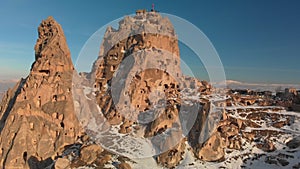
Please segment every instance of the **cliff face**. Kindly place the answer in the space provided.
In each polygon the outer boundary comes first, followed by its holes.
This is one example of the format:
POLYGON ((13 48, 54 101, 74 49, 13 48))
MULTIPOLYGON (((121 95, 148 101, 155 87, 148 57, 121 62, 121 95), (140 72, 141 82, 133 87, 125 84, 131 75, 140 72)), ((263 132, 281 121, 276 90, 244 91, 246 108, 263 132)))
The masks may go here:
MULTIPOLYGON (((194 95, 210 93, 210 85, 205 82, 201 82, 193 78, 183 77, 180 67, 180 57, 177 37, 172 24, 168 19, 155 12, 143 12, 131 17, 126 17, 120 21, 118 30, 108 27, 100 48, 99 57, 93 66, 92 71, 89 75, 93 84, 93 87, 96 92, 96 101, 105 117, 112 126, 120 126, 118 133, 125 134, 139 133, 145 138, 149 138, 156 150, 158 155, 156 159, 158 163, 167 167, 172 167, 178 164, 183 157, 184 153, 189 129, 191 129, 196 119, 197 115, 203 116, 200 101, 191 99, 194 95)), ((199 134, 192 139, 198 143, 199 134)), ((202 124, 197 125, 202 129, 202 124)))
MULTIPOLYGON (((180 62, 178 44, 173 28, 168 19, 162 18, 159 14, 153 13, 148 13, 132 17, 125 17, 119 24, 119 29, 108 28, 101 46, 99 59, 95 62, 91 76, 95 76, 95 85, 100 91, 96 97, 99 102, 100 107, 104 110, 104 113, 111 123, 115 124, 119 124, 123 121, 120 112, 116 111, 115 105, 111 104, 112 102, 111 91, 115 89, 117 95, 122 92, 127 92, 130 99, 130 104, 140 111, 144 111, 145 109, 149 109, 149 100, 148 96, 153 87, 160 85, 161 92, 165 84, 170 86, 170 83, 174 83, 174 78, 166 71, 177 72, 177 77, 180 72, 180 62), (123 86, 113 84, 121 79, 125 79, 123 86), (128 91, 116 91, 119 88, 124 88, 124 85, 129 86, 128 91), (113 79, 113 74, 117 74, 114 82, 113 79), (125 60, 126 57, 126 61, 121 66, 121 62, 125 60), (114 87, 110 90, 106 90, 110 87, 114 87), (169 58, 165 56, 169 54, 169 58)), ((123 100, 115 100, 115 103, 117 101, 121 110, 124 105, 123 100)))
POLYGON ((65 37, 61 27, 51 16, 41 23, 38 29, 38 39, 35 48, 35 61, 32 66, 29 76, 18 83, 15 88, 7 93, 1 104, 1 126, 0 130, 1 136, 0 145, 1 149, 0 156, 1 161, 0 168, 43 168, 52 161, 51 158, 59 154, 65 145, 72 144, 75 142, 80 132, 80 127, 74 112, 73 100, 71 91, 72 87, 72 76, 74 70, 70 55, 70 52, 67 46, 65 37))

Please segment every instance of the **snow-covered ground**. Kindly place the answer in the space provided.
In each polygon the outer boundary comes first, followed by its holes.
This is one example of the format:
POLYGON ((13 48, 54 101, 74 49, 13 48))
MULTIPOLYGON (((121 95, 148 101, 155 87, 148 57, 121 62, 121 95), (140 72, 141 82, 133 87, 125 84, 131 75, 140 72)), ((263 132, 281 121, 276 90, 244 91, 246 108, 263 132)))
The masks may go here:
MULTIPOLYGON (((222 104, 229 98, 226 95, 215 93, 203 96, 194 91, 183 90, 181 93, 181 99, 186 106, 190 107, 194 106, 198 109, 196 104, 199 99, 205 99, 211 103, 210 111, 210 115, 207 120, 210 131, 214 130, 221 118, 223 110, 226 110, 228 116, 233 118, 251 122, 255 126, 247 126, 238 133, 242 136, 243 132, 256 134, 255 140, 250 141, 242 137, 242 148, 238 150, 226 148, 225 161, 219 162, 205 162, 196 158, 190 148, 188 143, 186 143, 186 150, 183 159, 176 168, 233 168, 300 168, 300 147, 293 149, 288 147, 287 143, 300 135, 300 113, 285 111, 282 107, 242 106, 223 107, 222 104), (271 141, 277 150, 269 152, 264 151, 257 146, 265 140, 271 141), (275 127, 273 123, 289 121, 281 127, 275 127), (260 136, 260 132, 265 132, 260 136)), ((158 165, 152 156, 157 154, 157 149, 153 144, 151 139, 144 138, 140 135, 136 133, 122 134, 119 133, 120 126, 111 126, 106 130, 104 130, 97 134, 96 142, 100 143, 102 147, 113 152, 130 158, 128 162, 134 168, 145 168, 158 169, 163 167, 158 165)), ((90 101, 94 89, 88 88, 84 88, 85 99, 90 101)), ((114 163, 118 163, 117 155, 104 167, 111 168, 116 168, 114 163)), ((180 115, 185 115, 184 108, 180 115)), ((185 130, 183 135, 186 135, 185 130)))
MULTIPOLYGON (((262 125, 261 128, 253 128, 247 127, 244 132, 249 132, 252 130, 270 130, 275 131, 282 132, 282 134, 274 135, 267 138, 262 137, 262 139, 268 139, 273 141, 275 145, 276 150, 272 152, 266 152, 256 147, 257 142, 250 142, 243 139, 242 141, 243 145, 242 150, 226 149, 225 161, 221 162, 204 162, 196 159, 191 151, 188 151, 189 145, 187 144, 186 152, 185 153, 184 158, 181 162, 176 168, 183 169, 188 168, 192 169, 197 168, 201 169, 202 168, 250 168, 260 169, 273 168, 300 168, 300 147, 293 149, 288 148, 286 144, 288 142, 294 138, 300 135, 300 113, 295 112, 283 111, 278 112, 268 112, 272 113, 284 115, 291 116, 295 117, 293 123, 289 126, 287 125, 279 129, 265 124, 262 125)), ((135 163, 132 164, 133 168, 148 168, 150 166, 154 168, 164 168, 157 165, 153 158, 146 158, 144 159, 134 159, 135 163)))

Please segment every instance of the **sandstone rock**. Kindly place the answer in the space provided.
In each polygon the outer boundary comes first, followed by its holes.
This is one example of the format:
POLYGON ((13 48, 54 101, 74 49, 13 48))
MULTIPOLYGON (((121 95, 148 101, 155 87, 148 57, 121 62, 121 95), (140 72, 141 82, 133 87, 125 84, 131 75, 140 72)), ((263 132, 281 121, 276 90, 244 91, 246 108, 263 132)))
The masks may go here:
POLYGON ((285 124, 285 122, 284 121, 280 121, 275 123, 271 126, 278 128, 282 128, 285 124))
POLYGON ((188 135, 188 140, 192 147, 199 147, 201 143, 202 145, 208 139, 209 135, 203 135, 205 134, 201 131, 210 130, 212 130, 213 129, 209 126, 205 126, 209 114, 210 108, 210 102, 206 100, 207 101, 203 101, 201 109, 200 109, 196 118, 196 121, 190 131, 188 135))
MULTIPOLYGON (((170 75, 162 70, 167 70, 173 72, 177 76, 180 74, 179 69, 180 62, 177 38, 175 38, 174 30, 171 24, 166 18, 162 18, 158 13, 145 13, 137 17, 125 17, 120 23, 118 31, 111 29, 113 28, 108 28, 105 34, 103 42, 100 48, 99 58, 94 64, 90 77, 95 80, 94 86, 100 90, 96 97, 101 108, 105 116, 110 122, 113 125, 122 123, 122 114, 120 114, 124 107, 132 106, 132 109, 137 110, 128 115, 132 118, 131 121, 136 121, 139 113, 150 109, 151 105, 149 95, 153 91, 157 89, 163 94, 166 93, 164 86, 165 84, 169 86, 174 81, 170 75), (130 99, 128 100, 121 98, 113 101, 111 90, 106 89, 112 87, 113 83, 112 79, 114 74, 119 71, 124 72, 125 76, 120 77, 126 80, 124 84, 129 85, 130 89, 122 90, 122 86, 113 88, 113 90, 120 89, 116 94, 127 93, 130 99), (149 69, 145 71, 141 71, 145 63, 158 65, 156 58, 160 58, 159 69, 149 69), (121 64, 126 59, 134 58, 134 64, 130 65, 126 65, 124 69, 120 70, 121 64), (165 57, 169 54, 169 58, 165 57), (116 103, 119 106, 116 108, 116 103)), ((115 81, 120 82, 117 76, 115 81)))
POLYGON ((241 142, 241 138, 239 137, 231 137, 233 138, 229 138, 227 143, 227 147, 231 149, 233 149, 240 150, 241 148, 242 143, 241 142))
POLYGON ((123 162, 119 164, 117 168, 120 169, 131 169, 131 167, 128 163, 124 162, 123 162))
POLYGON ((58 158, 55 163, 54 167, 56 168, 54 169, 66 169, 70 168, 70 161, 68 159, 62 158, 58 158))
POLYGON ((219 161, 224 159, 225 153, 224 149, 226 146, 225 142, 221 136, 217 131, 216 133, 211 136, 204 145, 204 146, 199 149, 201 150, 197 153, 197 157, 202 160, 207 161, 219 161))
POLYGON ((123 134, 131 132, 132 128, 131 130, 131 127, 133 123, 133 122, 127 120, 125 121, 124 121, 122 125, 120 127, 119 133, 122 133, 123 134))
POLYGON ((82 161, 88 164, 90 164, 94 162, 95 160, 96 162, 97 156, 104 150, 101 147, 101 146, 94 144, 90 145, 89 145, 82 148, 80 152, 80 157, 82 161))
POLYGON ((33 166, 44 166, 44 160, 56 155, 66 145, 74 143, 79 135, 81 129, 74 113, 73 99, 72 94, 66 91, 72 87, 72 78, 74 69, 71 59, 69 50, 67 46, 65 37, 61 27, 51 16, 41 23, 38 29, 38 39, 35 48, 35 61, 32 66, 29 76, 25 79, 22 79, 16 86, 7 96, 1 104, 5 104, 1 110, 0 114, 2 117, 1 125, 6 124, 0 128, 1 135, 0 146, 3 151, 0 160, 0 168, 36 168, 33 166), (52 115, 57 112, 63 118, 55 119, 52 115))
POLYGON ((177 165, 183 158, 183 156, 185 148, 185 140, 182 140, 180 143, 170 150, 169 150, 166 152, 161 154, 157 157, 157 161, 164 166, 168 168, 171 168, 177 165))
POLYGON ((105 155, 105 156, 99 159, 99 163, 102 165, 103 165, 110 161, 112 157, 110 156, 112 155, 105 155))
MULTIPOLYGON (((150 138, 161 134, 171 128, 175 127, 179 132, 169 132, 170 138, 158 143, 153 139, 154 144, 162 152, 167 151, 169 147, 175 146, 182 141, 182 132, 180 128, 181 124, 179 119, 180 95, 180 82, 181 74, 178 41, 173 26, 167 18, 164 18, 158 13, 139 12, 137 16, 131 17, 126 17, 120 21, 118 30, 108 27, 101 45, 98 59, 94 64, 91 73, 85 77, 90 78, 95 89, 97 89, 96 100, 104 115, 111 125, 120 125, 119 133, 129 133, 135 130, 146 128, 144 136, 150 138), (136 124, 134 128, 132 126, 134 122, 136 124), (121 97, 114 97, 116 95, 121 97)), ((177 164, 181 160, 180 156, 172 158, 169 166, 177 164)), ((172 152, 177 151, 179 155, 184 150, 170 150, 172 152)), ((168 163, 168 159, 161 160, 168 163)), ((200 86, 203 83, 198 81, 200 86)), ((205 87, 210 87, 207 83, 205 87)))
POLYGON ((276 148, 273 142, 269 141, 264 141, 266 142, 257 144, 257 147, 261 149, 266 152, 272 152, 276 150, 276 148))

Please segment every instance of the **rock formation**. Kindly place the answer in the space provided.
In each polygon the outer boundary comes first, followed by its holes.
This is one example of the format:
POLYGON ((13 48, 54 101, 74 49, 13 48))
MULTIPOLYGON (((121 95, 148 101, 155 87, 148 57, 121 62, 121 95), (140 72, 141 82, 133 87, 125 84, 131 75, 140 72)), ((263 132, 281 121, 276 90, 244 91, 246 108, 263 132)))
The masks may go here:
POLYGON ((81 131, 76 117, 74 113, 73 99, 71 90, 72 86, 72 76, 74 70, 69 51, 63 31, 61 27, 52 17, 49 17, 43 21, 38 28, 38 39, 35 48, 35 61, 31 68, 30 74, 26 79, 22 79, 12 90, 8 91, 1 104, 1 126, 0 131, 1 135, 0 144, 1 149, 0 158, 0 168, 43 168, 50 164, 54 157, 60 154, 64 147, 75 142, 80 135, 81 131))
MULTIPOLYGON (((133 145, 132 140, 121 141, 122 136, 133 136, 151 140, 150 144, 156 153, 151 159, 154 163, 166 168, 202 168, 207 166, 201 161, 210 161, 210 165, 221 164, 216 166, 222 168, 233 160, 248 165, 247 161, 251 159, 249 166, 253 169, 252 163, 257 159, 271 165, 284 166, 299 168, 299 155, 300 139, 297 135, 300 121, 300 115, 293 113, 289 114, 279 107, 259 107, 272 103, 258 96, 244 96, 231 92, 226 98, 207 82, 182 75, 180 68, 180 60, 178 42, 174 28, 168 19, 153 11, 138 10, 133 17, 128 16, 119 22, 119 29, 108 27, 101 45, 98 59, 94 63, 91 72, 78 75, 74 69, 64 35, 61 26, 51 17, 43 20, 38 29, 38 38, 35 48, 35 59, 28 77, 19 81, 16 86, 5 93, 0 106, 0 168, 50 168, 61 169, 82 167, 109 168, 120 168, 129 169, 135 166, 138 162, 116 153, 111 152, 111 148, 119 147, 125 152, 129 150, 123 147, 133 148, 132 151, 139 151, 137 147, 142 145, 133 145), (105 145, 100 145, 97 141, 97 133, 89 127, 97 128, 103 128, 102 135, 105 141, 105 145), (253 153, 252 149, 259 149, 261 154, 253 153), (112 137, 109 129, 113 130, 116 134, 112 137), (278 140, 284 142, 277 146, 278 140), (195 160, 189 164, 190 159, 195 160), (283 148, 277 153, 278 148, 283 148), (127 143, 132 145, 122 145, 127 143)), ((268 99, 270 95, 264 94, 268 99)))
MULTIPOLYGON (((112 126, 120 125, 119 133, 125 134, 135 132, 140 129, 143 134, 143 137, 151 139, 153 145, 157 148, 160 153, 156 158, 157 162, 167 167, 174 167, 182 160, 186 145, 186 139, 182 135, 188 135, 188 131, 199 114, 200 119, 204 115, 201 110, 201 104, 199 100, 190 101, 185 94, 189 90, 193 90, 195 96, 199 93, 204 94, 210 93, 211 86, 206 82, 201 82, 196 79, 182 76, 180 65, 180 60, 178 42, 173 26, 168 19, 155 12, 137 12, 137 15, 132 17, 127 16, 119 22, 119 27, 116 31, 113 27, 108 27, 101 45, 98 59, 94 64, 91 73, 86 76, 96 91, 96 100, 104 116, 112 126), (158 138, 160 135, 169 135, 166 139, 158 138)), ((199 135, 192 140, 198 144, 199 135)), ((202 124, 197 124, 203 129, 202 124)))
MULTIPOLYGON (((128 94, 130 103, 140 111, 144 111, 145 109, 149 109, 149 95, 152 89, 151 87, 159 87, 161 91, 168 86, 175 86, 173 77, 163 70, 173 71, 178 72, 180 63, 179 56, 179 52, 177 39, 175 37, 174 31, 168 19, 162 17, 156 13, 146 13, 141 15, 133 17, 125 17, 119 24, 119 29, 115 31, 112 27, 107 28, 103 42, 100 48, 99 59, 95 62, 91 76, 95 76, 95 87, 99 88, 99 92, 96 96, 100 106, 103 110, 104 115, 108 118, 111 124, 119 124, 123 121, 120 112, 116 111, 116 107, 112 104, 113 100, 111 91, 107 89, 114 84, 112 84, 113 75, 118 69, 122 61, 127 57, 131 56, 131 61, 134 60, 134 64, 132 65, 128 62, 128 68, 121 70, 132 74, 126 75, 121 75, 121 78, 128 80, 124 84, 131 84, 128 94), (148 63, 150 67, 155 67, 144 71, 136 72, 140 69, 144 68, 148 63), (166 52, 168 52, 169 58, 166 57, 166 52), (146 18, 146 22, 142 20, 146 18), (170 60, 176 58, 176 60, 170 60), (155 62, 151 62, 153 59, 155 62)), ((118 107, 125 106, 124 103, 118 107)))

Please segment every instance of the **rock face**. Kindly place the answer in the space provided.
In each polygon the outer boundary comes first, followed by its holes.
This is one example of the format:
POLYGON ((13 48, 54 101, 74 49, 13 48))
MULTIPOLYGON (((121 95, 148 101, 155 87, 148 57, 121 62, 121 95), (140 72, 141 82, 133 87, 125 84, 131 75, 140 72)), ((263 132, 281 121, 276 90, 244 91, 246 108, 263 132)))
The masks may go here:
POLYGON ((68 159, 60 158, 59 157, 56 161, 55 166, 54 165, 55 169, 66 169, 70 168, 70 163, 68 159))
MULTIPOLYGON (((136 124, 141 126, 141 128, 145 128, 144 137, 153 137, 164 132, 164 131, 177 125, 180 129, 179 114, 180 97, 179 95, 180 87, 177 79, 181 77, 179 52, 178 43, 173 26, 168 19, 155 12, 140 13, 133 17, 125 17, 119 24, 118 30, 109 27, 105 34, 103 42, 100 48, 99 58, 95 63, 92 72, 90 76, 96 80, 94 85, 99 91, 96 96, 98 103, 101 108, 104 115, 109 121, 111 125, 117 125, 121 124, 119 133, 129 133, 133 130, 132 125, 136 124), (154 105, 159 105, 157 109, 153 109, 154 105)), ((175 166, 181 158, 174 157, 170 165, 175 166)), ((158 158, 161 163, 169 163, 167 159, 158 158)), ((167 146, 160 143, 154 143, 158 147, 162 147, 167 146)), ((175 139, 181 132, 173 133, 175 139)), ((184 150, 184 145, 180 144, 180 151, 184 150)), ((164 144, 172 144, 171 139, 170 141, 164 144)))
POLYGON ((226 145, 224 140, 222 138, 218 132, 215 133, 215 134, 210 137, 208 141, 207 140, 205 144, 200 150, 198 156, 201 160, 208 161, 215 161, 220 160, 225 157, 225 153, 224 149, 226 145))
MULTIPOLYGON (((110 27, 106 31, 104 39, 100 49, 99 59, 95 63, 91 74, 95 79, 95 87, 99 89, 99 92, 96 97, 104 114, 111 124, 119 124, 123 122, 122 116, 119 111, 116 110, 116 104, 118 104, 118 109, 122 109, 129 104, 139 111, 144 111, 150 108, 150 101, 149 94, 154 90, 154 86, 162 94, 167 92, 166 90, 172 86, 175 91, 176 89, 176 85, 172 76, 164 70, 173 71, 179 74, 179 64, 180 66, 178 43, 172 26, 168 19, 162 17, 156 13, 146 13, 133 17, 125 17, 119 24, 119 29, 115 30, 110 27), (114 87, 113 74, 118 70, 119 72, 124 71, 122 76, 114 78, 117 84, 118 80, 125 79, 124 85, 130 86, 128 91, 116 91, 119 93, 125 92, 131 100, 127 100, 120 98, 120 100, 113 100, 111 90, 108 90, 109 87, 114 87), (121 65, 121 62, 126 58, 128 60, 125 65, 121 65), (146 67, 146 64, 148 64, 147 70, 140 70, 146 67), (168 53, 169 58, 165 57, 168 53), (123 66, 126 68, 120 68, 123 66)), ((121 88, 122 86, 117 86, 121 88)))
POLYGON ((80 134, 80 126, 74 113, 73 100, 71 91, 72 85, 72 76, 74 70, 70 55, 70 52, 67 46, 65 37, 61 27, 52 17, 49 17, 41 23, 38 29, 38 39, 35 48, 35 61, 31 68, 30 74, 26 79, 22 79, 14 88, 6 94, 1 104, 0 114, 1 120, 1 126, 0 131, 1 135, 0 146, 1 148, 0 161, 1 159, 0 168, 44 168, 53 160, 50 158, 60 154, 65 145, 73 144, 80 134))
MULTIPOLYGON (((168 19, 163 17, 158 12, 137 12, 137 16, 127 17, 120 21, 118 30, 108 27, 101 45, 98 59, 94 64, 91 73, 86 77, 91 79, 91 82, 96 93, 96 100, 103 114, 112 126, 120 125, 119 133, 128 134, 140 129, 143 137, 151 139, 153 145, 162 153, 156 159, 158 163, 167 167, 174 167, 181 161, 184 153, 187 139, 181 135, 187 135, 188 127, 183 125, 182 119, 190 119, 190 124, 184 125, 192 125, 196 118, 198 113, 200 117, 204 115, 200 110, 201 104, 198 99, 193 103, 186 104, 186 96, 181 94, 184 91, 194 90, 195 94, 208 94, 211 87, 207 82, 201 82, 197 79, 185 77, 181 74, 178 41, 172 24, 168 19), (169 135, 166 139, 158 138, 159 135, 169 135), (194 105, 195 111, 190 110, 194 105)), ((199 135, 193 140, 198 143, 199 135)), ((202 124, 197 124, 202 128, 202 124)))
POLYGON ((95 161, 96 161, 98 155, 103 151, 101 147, 98 145, 92 144, 94 145, 89 145, 81 148, 80 154, 81 152, 81 157, 80 157, 82 161, 88 164, 90 164, 95 161))

